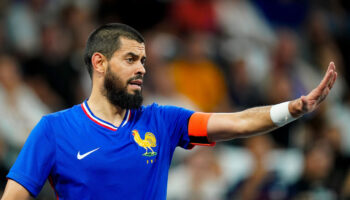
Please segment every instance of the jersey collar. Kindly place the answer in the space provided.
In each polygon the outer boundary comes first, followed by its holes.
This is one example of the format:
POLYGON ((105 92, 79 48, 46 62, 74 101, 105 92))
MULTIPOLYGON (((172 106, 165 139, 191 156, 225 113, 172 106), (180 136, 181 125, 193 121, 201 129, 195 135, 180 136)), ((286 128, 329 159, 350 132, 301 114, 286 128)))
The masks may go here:
MULTIPOLYGON (((90 120, 91 120, 95 123, 101 126, 110 130, 115 131, 119 128, 118 127, 106 121, 101 119, 93 114, 93 113, 89 107, 87 103, 87 100, 85 100, 81 105, 82 108, 84 112, 90 120)), ((126 113, 120 127, 122 127, 126 125, 130 119, 131 114, 131 110, 127 108, 126 113)))

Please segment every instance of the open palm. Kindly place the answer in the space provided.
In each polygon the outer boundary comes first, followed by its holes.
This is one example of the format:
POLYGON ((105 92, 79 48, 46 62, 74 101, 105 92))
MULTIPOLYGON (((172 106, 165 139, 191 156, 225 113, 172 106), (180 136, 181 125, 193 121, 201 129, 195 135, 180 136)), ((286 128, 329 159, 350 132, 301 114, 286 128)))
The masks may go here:
POLYGON ((336 68, 333 62, 330 62, 326 73, 323 79, 317 87, 311 91, 308 95, 304 96, 301 97, 302 107, 302 111, 305 113, 311 112, 316 109, 321 102, 326 98, 334 84, 336 80, 337 76, 336 68))

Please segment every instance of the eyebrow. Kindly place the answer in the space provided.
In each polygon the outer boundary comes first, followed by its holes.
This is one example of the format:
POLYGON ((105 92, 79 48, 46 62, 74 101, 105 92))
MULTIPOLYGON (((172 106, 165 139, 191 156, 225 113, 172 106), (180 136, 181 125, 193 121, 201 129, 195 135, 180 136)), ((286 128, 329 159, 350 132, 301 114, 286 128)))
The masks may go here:
MULTIPOLYGON (((128 56, 132 56, 134 58, 138 59, 140 56, 132 52, 129 52, 125 55, 128 56)), ((146 59, 146 56, 144 56, 140 59, 146 59)))
POLYGON ((127 56, 131 56, 135 58, 138 58, 140 56, 132 52, 129 52, 125 55, 127 56))

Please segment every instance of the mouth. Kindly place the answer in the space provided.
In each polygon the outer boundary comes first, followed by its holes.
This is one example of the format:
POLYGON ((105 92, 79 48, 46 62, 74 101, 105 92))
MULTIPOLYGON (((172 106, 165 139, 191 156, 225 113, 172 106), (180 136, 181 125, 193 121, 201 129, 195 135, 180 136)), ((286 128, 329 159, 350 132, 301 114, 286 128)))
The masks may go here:
POLYGON ((128 85, 129 85, 133 88, 137 89, 141 89, 143 85, 143 81, 141 79, 138 79, 130 81, 129 80, 128 85))

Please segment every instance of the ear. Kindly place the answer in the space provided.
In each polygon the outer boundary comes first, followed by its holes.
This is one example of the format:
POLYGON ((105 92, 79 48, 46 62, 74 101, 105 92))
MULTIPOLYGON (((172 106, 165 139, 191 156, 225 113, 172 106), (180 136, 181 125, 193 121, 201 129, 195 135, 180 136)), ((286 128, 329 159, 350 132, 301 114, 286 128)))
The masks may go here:
POLYGON ((91 60, 94 71, 98 74, 104 74, 106 71, 108 64, 107 58, 102 54, 98 52, 95 52, 92 56, 91 60))

